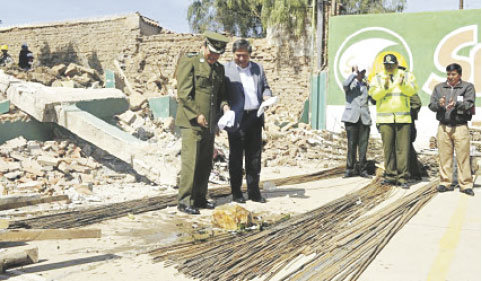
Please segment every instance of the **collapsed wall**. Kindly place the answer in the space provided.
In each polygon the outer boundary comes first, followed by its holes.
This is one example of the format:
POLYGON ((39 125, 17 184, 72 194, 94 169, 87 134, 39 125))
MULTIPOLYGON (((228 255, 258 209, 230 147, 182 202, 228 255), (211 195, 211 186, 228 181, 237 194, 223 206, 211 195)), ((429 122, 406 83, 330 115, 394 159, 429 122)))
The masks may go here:
POLYGON ((9 53, 17 60, 22 43, 27 43, 30 49, 34 54, 35 60, 42 65, 51 66, 61 63, 74 62, 93 68, 101 72, 107 68, 113 69, 113 60, 128 46, 136 43, 138 36, 145 34, 149 35, 162 32, 162 28, 154 25, 151 21, 135 12, 129 15, 83 20, 78 20, 45 24, 27 25, 0 29, 0 43, 9 45, 9 53))
MULTIPOLYGON (((119 75, 119 69, 114 65, 114 60, 118 60, 127 78, 135 91, 147 97, 169 94, 175 95, 174 73, 178 58, 182 53, 199 51, 202 41, 201 35, 185 34, 178 34, 165 30, 155 22, 138 14, 134 13, 129 15, 96 19, 14 27, 0 29, 0 44, 8 44, 10 52, 16 61, 21 44, 25 42, 29 45, 29 49, 34 53, 36 60, 40 65, 51 66, 61 63, 65 64, 72 62, 95 69, 102 74, 106 69, 113 70, 119 75)), ((270 84, 274 93, 281 97, 280 103, 289 106, 290 114, 297 115, 301 112, 304 102, 308 96, 308 81, 309 73, 308 58, 291 46, 272 44, 265 39, 253 39, 253 60, 263 64, 270 84)), ((220 61, 226 61, 231 59, 231 47, 236 38, 231 38, 226 54, 222 55, 220 61)))

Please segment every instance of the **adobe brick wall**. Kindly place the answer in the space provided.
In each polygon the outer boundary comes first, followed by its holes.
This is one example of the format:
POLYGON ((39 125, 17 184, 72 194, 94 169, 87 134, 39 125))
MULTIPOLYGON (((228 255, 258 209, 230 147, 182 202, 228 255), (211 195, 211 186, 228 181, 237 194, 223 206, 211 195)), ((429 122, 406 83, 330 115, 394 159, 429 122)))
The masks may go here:
MULTIPOLYGON (((0 44, 8 44, 10 52, 16 61, 21 44, 25 42, 29 44, 29 49, 34 52, 35 60, 44 65, 52 66, 59 63, 74 62, 97 69, 102 73, 104 69, 116 70, 113 64, 114 59, 121 61, 125 67, 125 73, 133 86, 138 92, 145 93, 155 90, 157 95, 164 95, 170 91, 175 93, 174 72, 179 56, 184 52, 198 52, 203 41, 200 35, 172 33, 154 25, 152 20, 146 19, 137 13, 128 15, 101 19, 81 20, 48 24, 15 27, 0 29, 0 44), (165 85, 160 89, 149 87, 148 82, 161 76, 165 85)), ((253 60, 260 63, 264 66, 268 79, 274 93, 280 96, 280 103, 289 106, 290 114, 297 115, 302 109, 304 101, 308 96, 308 89, 309 67, 307 57, 302 55, 296 55, 286 46, 279 46, 272 44, 266 39, 253 39, 253 60)), ((221 62, 232 59, 231 44, 229 44, 226 52, 221 58, 221 62)), ((232 43, 237 38, 231 38, 232 43)))
POLYGON ((127 45, 136 44, 137 38, 140 34, 139 16, 135 14, 125 16, 113 17, 104 19, 84 20, 47 24, 23 26, 0 29, 0 44, 9 44, 9 52, 17 62, 18 58, 18 54, 22 43, 27 43, 30 49, 34 54, 36 61, 49 66, 60 63, 71 62, 76 62, 84 65, 88 65, 101 71, 105 68, 112 68, 112 61, 127 45))

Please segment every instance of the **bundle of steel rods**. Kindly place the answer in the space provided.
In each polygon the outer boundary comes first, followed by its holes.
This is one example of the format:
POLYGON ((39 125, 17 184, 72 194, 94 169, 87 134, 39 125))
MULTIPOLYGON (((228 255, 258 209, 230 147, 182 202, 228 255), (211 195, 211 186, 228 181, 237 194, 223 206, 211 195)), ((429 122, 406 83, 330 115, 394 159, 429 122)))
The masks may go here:
MULTIPOLYGON (((140 199, 117 203, 109 204, 77 210, 46 215, 11 222, 9 229, 24 228, 36 228, 45 229, 49 228, 53 229, 58 228, 71 228, 84 226, 103 221, 123 217, 130 213, 134 214, 163 209, 177 204, 177 196, 172 194, 157 196, 145 199, 140 199)), ((333 168, 308 174, 288 177, 271 180, 269 181, 278 186, 290 184, 296 184, 328 178, 342 174, 345 167, 336 167, 333 168)), ((227 196, 231 194, 231 190, 229 186, 224 186, 216 188, 210 189, 208 194, 213 198, 227 196)))
POLYGON ((164 247, 151 252, 155 261, 167 260, 169 264, 175 264, 177 269, 189 276, 205 280, 247 280, 263 276, 268 280, 282 270, 293 260, 301 255, 316 254, 313 258, 286 276, 284 280, 344 280, 348 277, 356 279, 390 239, 434 194, 434 182, 410 195, 398 200, 387 207, 368 216, 364 216, 388 198, 393 188, 374 182, 360 190, 344 196, 310 212, 280 223, 267 230, 255 233, 249 233, 239 236, 224 236, 196 244, 188 243, 164 247))

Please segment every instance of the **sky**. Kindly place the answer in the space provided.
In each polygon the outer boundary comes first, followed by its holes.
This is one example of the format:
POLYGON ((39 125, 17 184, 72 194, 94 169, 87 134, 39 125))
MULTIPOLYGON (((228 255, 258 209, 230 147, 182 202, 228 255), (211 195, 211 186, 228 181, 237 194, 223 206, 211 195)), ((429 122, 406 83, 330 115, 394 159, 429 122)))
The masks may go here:
MULTIPOLYGON (((144 16, 155 20, 159 22, 160 26, 179 33, 186 33, 191 32, 186 18, 187 8, 193 0, 86 0, 76 1, 54 0, 17 0, 15 1, 3 1, 0 11, 0 20, 2 20, 0 28, 5 27, 27 24, 46 23, 77 19, 93 18, 114 15, 121 15, 130 13, 139 12, 144 16)), ((459 0, 408 0, 406 12, 416 12, 446 10, 458 10, 459 0)), ((464 9, 481 9, 481 0, 464 0, 464 9)))

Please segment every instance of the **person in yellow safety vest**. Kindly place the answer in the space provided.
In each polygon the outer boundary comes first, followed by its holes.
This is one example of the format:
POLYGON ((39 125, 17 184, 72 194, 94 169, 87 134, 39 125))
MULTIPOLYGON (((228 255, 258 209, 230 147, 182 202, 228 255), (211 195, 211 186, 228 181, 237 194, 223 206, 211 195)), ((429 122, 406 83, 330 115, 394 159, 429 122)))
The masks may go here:
POLYGON ((397 57, 393 54, 389 53, 383 57, 384 70, 377 73, 372 79, 370 83, 369 95, 376 101, 376 107, 377 115, 376 122, 382 138, 384 153, 385 171, 383 184, 398 185, 405 189, 409 188, 408 182, 409 174, 408 164, 409 160, 410 138, 410 125, 412 121, 410 113, 410 98, 419 90, 414 76, 410 71, 399 69, 397 57))

